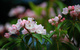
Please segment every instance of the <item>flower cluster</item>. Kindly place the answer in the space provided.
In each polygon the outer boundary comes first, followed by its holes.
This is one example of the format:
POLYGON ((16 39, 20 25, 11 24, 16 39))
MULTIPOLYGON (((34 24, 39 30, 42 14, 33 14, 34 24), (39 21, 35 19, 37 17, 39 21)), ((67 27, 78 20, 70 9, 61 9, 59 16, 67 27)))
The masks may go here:
POLYGON ((70 16, 73 17, 79 17, 80 15, 80 5, 77 5, 73 6, 68 6, 68 9, 67 7, 63 8, 63 12, 61 12, 65 15, 68 15, 66 14, 70 13, 70 16))
POLYGON ((51 23, 52 25, 58 25, 60 22, 63 22, 65 20, 65 18, 62 18, 62 16, 59 14, 59 15, 53 18, 48 20, 49 23, 51 23), (62 19, 61 18, 62 18, 62 19))
POLYGON ((24 12, 25 10, 25 8, 21 6, 17 6, 17 7, 11 9, 9 13, 9 15, 10 17, 15 16, 19 14, 24 12))
POLYGON ((11 37, 9 36, 13 34, 18 34, 20 29, 23 28, 25 29, 22 30, 22 34, 32 33, 36 33, 45 35, 46 33, 46 29, 44 29, 44 28, 41 24, 39 25, 38 26, 36 20, 35 22, 33 18, 28 18, 28 20, 22 19, 24 20, 19 19, 16 24, 14 24, 8 29, 9 33, 5 33, 4 37, 5 36, 7 38, 11 37))

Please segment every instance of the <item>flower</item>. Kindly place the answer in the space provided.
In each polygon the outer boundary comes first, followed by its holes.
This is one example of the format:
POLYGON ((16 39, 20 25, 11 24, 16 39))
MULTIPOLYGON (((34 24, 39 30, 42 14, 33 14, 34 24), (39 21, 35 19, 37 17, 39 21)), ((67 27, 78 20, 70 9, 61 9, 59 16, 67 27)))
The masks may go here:
POLYGON ((9 38, 10 36, 10 34, 9 33, 5 33, 4 37, 9 38))
POLYGON ((56 16, 54 19, 55 22, 58 22, 59 20, 60 19, 56 16))
POLYGON ((54 19, 49 19, 48 22, 50 23, 54 22, 52 20, 54 19))
POLYGON ((22 34, 27 34, 28 32, 25 28, 23 31, 22 29, 22 34))
POLYGON ((64 9, 63 7, 63 11, 62 14, 67 15, 68 13, 68 8, 66 6, 64 9))
POLYGON ((9 13, 10 18, 11 17, 19 14, 24 12, 25 8, 22 6, 17 6, 16 8, 12 8, 9 13))
POLYGON ((74 11, 77 11, 75 12, 80 13, 80 5, 75 5, 74 7, 74 11))
POLYGON ((35 25, 35 29, 37 29, 35 31, 36 33, 45 35, 46 33, 46 31, 42 25, 41 24, 39 25, 35 25))
POLYGON ((59 14, 58 17, 60 19, 63 17, 59 14))
POLYGON ((13 23, 12 28, 11 26, 8 30, 10 34, 16 34, 17 32, 17 28, 13 23))
POLYGON ((10 23, 6 23, 5 26, 5 28, 7 31, 10 26, 11 28, 11 24, 10 23))

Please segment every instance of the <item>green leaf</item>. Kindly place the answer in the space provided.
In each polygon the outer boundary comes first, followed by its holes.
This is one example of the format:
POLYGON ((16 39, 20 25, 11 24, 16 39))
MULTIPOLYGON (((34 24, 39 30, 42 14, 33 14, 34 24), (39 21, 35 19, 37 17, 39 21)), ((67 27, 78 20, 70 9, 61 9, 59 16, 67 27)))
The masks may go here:
POLYGON ((36 5, 31 2, 29 4, 32 9, 36 14, 36 15, 40 16, 42 11, 42 8, 41 7, 37 7, 36 5))
POLYGON ((12 45, 7 49, 10 50, 15 50, 12 48, 17 47, 15 46, 19 43, 16 43, 12 45))
POLYGON ((20 45, 22 50, 26 50, 26 46, 27 47, 25 43, 23 42, 21 42, 20 45))
POLYGON ((61 29, 60 34, 67 34, 67 30, 62 30, 61 29))
POLYGON ((38 39, 38 41, 39 39, 42 44, 42 38, 41 34, 32 34, 33 36, 34 37, 38 39))
POLYGON ((59 7, 61 10, 62 12, 62 8, 63 9, 65 5, 60 1, 55 1, 55 2, 59 7))
POLYGON ((71 50, 78 50, 78 48, 73 45, 69 43, 66 44, 71 48, 73 49, 71 50))
POLYGON ((42 35, 42 39, 43 38, 48 41, 52 44, 52 41, 49 39, 51 38, 49 38, 44 35, 42 35))
POLYGON ((80 33, 80 24, 76 23, 75 22, 75 26, 78 30, 80 33))
POLYGON ((2 49, 9 47, 14 41, 12 41, 8 43, 3 46, 2 49))
POLYGON ((26 35, 23 37, 23 40, 27 45, 29 40, 30 39, 31 35, 26 35))
POLYGON ((51 38, 55 32, 55 30, 53 33, 49 34, 48 38, 51 38))
POLYGON ((42 46, 40 42, 38 41, 36 41, 36 50, 42 50, 42 47, 40 46, 42 46))

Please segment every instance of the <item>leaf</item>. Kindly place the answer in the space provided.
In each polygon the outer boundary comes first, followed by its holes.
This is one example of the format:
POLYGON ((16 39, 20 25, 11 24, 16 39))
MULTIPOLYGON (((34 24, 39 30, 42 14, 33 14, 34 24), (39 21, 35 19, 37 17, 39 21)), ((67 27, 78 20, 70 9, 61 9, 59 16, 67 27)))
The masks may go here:
POLYGON ((52 44, 52 41, 49 39, 51 38, 49 38, 44 35, 42 35, 42 39, 43 38, 48 41, 52 44))
POLYGON ((22 41, 20 44, 22 50, 26 50, 26 46, 27 48, 26 43, 25 45, 22 41))
POLYGON ((73 45, 69 43, 66 44, 71 48, 73 49, 71 50, 78 50, 78 48, 73 45))
POLYGON ((32 9, 36 14, 36 15, 40 16, 42 11, 42 8, 41 7, 37 7, 36 5, 31 2, 29 4, 32 9))
POLYGON ((38 40, 36 43, 36 50, 42 50, 41 44, 38 40))
POLYGON ((49 34, 48 38, 51 38, 55 32, 55 30, 53 33, 49 34))
POLYGON ((23 40, 27 45, 29 40, 30 39, 31 35, 26 35, 23 37, 23 40))
POLYGON ((78 30, 80 33, 80 24, 76 23, 75 22, 75 26, 78 30))
POLYGON ((32 34, 33 36, 34 37, 38 39, 38 41, 39 39, 42 44, 42 38, 41 34, 32 34))
POLYGON ((10 50, 15 50, 12 48, 17 47, 15 46, 19 43, 16 43, 12 45, 7 49, 10 50))
POLYGON ((55 2, 59 7, 61 10, 62 12, 62 8, 63 9, 65 5, 60 1, 55 1, 55 2))
POLYGON ((59 23, 57 28, 59 29, 65 22, 60 22, 62 23, 59 23))
POLYGON ((61 30, 60 33, 63 34, 67 34, 67 30, 61 30))
POLYGON ((12 41, 8 43, 3 46, 2 49, 9 47, 14 41, 12 41))

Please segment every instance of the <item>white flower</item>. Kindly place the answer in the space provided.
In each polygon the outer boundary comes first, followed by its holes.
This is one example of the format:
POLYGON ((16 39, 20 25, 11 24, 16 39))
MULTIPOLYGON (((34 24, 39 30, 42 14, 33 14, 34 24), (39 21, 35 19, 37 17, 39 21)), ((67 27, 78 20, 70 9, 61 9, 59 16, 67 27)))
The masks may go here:
POLYGON ((48 22, 51 23, 53 22, 52 19, 49 19, 48 22))
POLYGON ((74 11, 78 12, 79 14, 80 12, 80 5, 75 5, 74 7, 74 11))
POLYGON ((25 28, 23 31, 22 29, 22 34, 27 34, 28 32, 25 28))
POLYGON ((10 34, 16 34, 17 32, 17 27, 15 25, 11 25, 13 26, 8 29, 8 30, 10 34))
POLYGON ((40 24, 41 25, 36 25, 35 30, 36 28, 35 32, 36 30, 36 33, 45 35, 46 33, 46 31, 42 25, 40 24))
POLYGON ((63 7, 63 12, 61 12, 65 15, 69 14, 68 13, 68 8, 66 6, 64 9, 63 7))
POLYGON ((10 23, 6 23, 5 26, 5 28, 7 31, 10 26, 11 28, 11 24, 10 23))
POLYGON ((59 20, 58 16, 57 18, 56 16, 54 19, 55 22, 58 22, 59 20))
POLYGON ((27 21, 25 24, 25 27, 28 29, 33 29, 35 24, 37 24, 33 21, 29 22, 31 21, 27 21))

